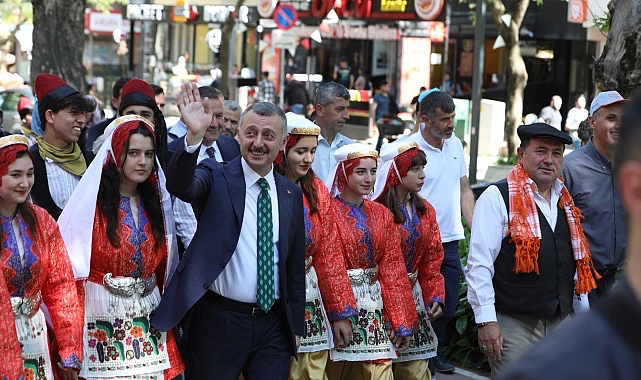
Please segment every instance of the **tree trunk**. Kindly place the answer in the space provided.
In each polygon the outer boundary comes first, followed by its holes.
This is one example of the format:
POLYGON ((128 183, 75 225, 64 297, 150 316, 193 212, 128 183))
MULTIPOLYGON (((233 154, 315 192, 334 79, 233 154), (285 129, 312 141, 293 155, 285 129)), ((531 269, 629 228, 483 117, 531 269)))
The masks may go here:
POLYGON ((232 69, 229 65, 229 54, 230 50, 236 50, 231 48, 230 44, 231 40, 231 35, 236 22, 240 9, 244 2, 244 0, 237 0, 235 8, 235 16, 230 13, 222 28, 222 37, 220 55, 220 67, 222 72, 221 85, 220 87, 226 99, 229 99, 229 80, 232 69))
POLYGON ((86 88, 85 76, 86 70, 82 63, 82 58, 84 46, 84 16, 86 5, 86 0, 32 0, 34 29, 33 34, 33 58, 31 64, 31 83, 34 83, 35 76, 40 73, 52 73, 59 76, 70 85, 82 93, 86 93, 86 88))
POLYGON ((502 1, 496 0, 487 3, 490 9, 497 28, 501 36, 505 42, 507 55, 507 99, 504 132, 508 150, 508 157, 516 156, 516 149, 520 143, 516 133, 516 128, 520 125, 522 120, 524 91, 527 84, 528 76, 527 69, 521 54, 519 39, 519 33, 521 25, 529 4, 530 0, 517 0, 511 13, 511 20, 509 26, 506 26, 501 17, 506 14, 506 8, 502 1))
POLYGON ((523 107, 524 91, 527 85, 528 75, 525 63, 522 57, 518 38, 516 44, 505 44, 508 51, 508 70, 507 99, 504 131, 507 142, 508 153, 508 157, 512 157, 516 156, 517 147, 521 144, 516 132, 518 126, 522 124, 523 107))
POLYGON ((603 51, 595 66, 594 78, 596 87, 601 91, 616 90, 624 97, 630 96, 641 84, 641 7, 637 1, 623 0, 611 0, 608 7, 612 16, 609 34, 603 51))

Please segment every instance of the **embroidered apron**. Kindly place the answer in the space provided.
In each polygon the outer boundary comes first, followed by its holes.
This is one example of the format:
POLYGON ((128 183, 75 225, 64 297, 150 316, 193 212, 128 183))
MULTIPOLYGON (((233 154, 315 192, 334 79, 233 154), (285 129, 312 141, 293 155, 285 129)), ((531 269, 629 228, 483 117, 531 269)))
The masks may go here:
POLYGON ((396 357, 394 347, 387 335, 384 318, 382 297, 380 284, 377 278, 378 267, 364 269, 352 269, 347 271, 351 283, 359 313, 355 316, 349 318, 352 328, 352 338, 346 348, 334 347, 330 352, 331 359, 335 361, 362 361, 384 359, 391 359, 396 357))

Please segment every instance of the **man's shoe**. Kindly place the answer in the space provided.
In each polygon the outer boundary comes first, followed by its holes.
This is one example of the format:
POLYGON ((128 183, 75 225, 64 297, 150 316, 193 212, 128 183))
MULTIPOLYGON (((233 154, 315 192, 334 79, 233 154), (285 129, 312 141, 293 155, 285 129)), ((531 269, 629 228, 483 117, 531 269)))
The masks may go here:
POLYGON ((430 362, 433 364, 434 368, 437 372, 444 373, 451 373, 455 371, 455 367, 446 359, 441 356, 437 356, 430 358, 430 362))

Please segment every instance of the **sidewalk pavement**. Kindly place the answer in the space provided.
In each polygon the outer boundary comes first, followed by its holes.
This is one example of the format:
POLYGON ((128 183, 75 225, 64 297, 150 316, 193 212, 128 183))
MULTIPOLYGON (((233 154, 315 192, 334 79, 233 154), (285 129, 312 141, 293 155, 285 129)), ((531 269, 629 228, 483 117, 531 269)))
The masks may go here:
POLYGON ((489 380, 490 378, 486 376, 480 375, 473 372, 456 367, 455 372, 450 374, 438 373, 431 378, 434 380, 489 380))

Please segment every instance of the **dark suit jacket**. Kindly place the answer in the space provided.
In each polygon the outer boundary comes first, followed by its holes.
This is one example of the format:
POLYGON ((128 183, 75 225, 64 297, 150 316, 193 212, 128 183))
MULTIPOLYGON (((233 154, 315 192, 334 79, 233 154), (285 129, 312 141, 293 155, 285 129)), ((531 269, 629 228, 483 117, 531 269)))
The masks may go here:
MULTIPOLYGON (((240 156, 224 165, 212 160, 204 160, 196 167, 198 151, 190 154, 184 151, 184 144, 180 144, 169 162, 167 173, 167 186, 169 191, 185 201, 203 209, 195 236, 181 260, 166 290, 152 320, 152 325, 163 332, 178 325, 205 293, 227 265, 238 243, 244 213, 245 185, 240 156)), ((290 334, 291 352, 295 356, 296 348, 294 335, 302 336, 304 329, 305 284, 304 275, 305 241, 302 193, 299 187, 274 172, 279 210, 279 281, 280 297, 290 334)))
MULTIPOLYGON (((228 162, 241 155, 238 142, 234 138, 223 135, 220 135, 216 141, 221 154, 224 162, 228 162)), ((172 155, 177 150, 178 146, 184 146, 184 141, 185 137, 184 136, 180 138, 172 141, 168 146, 169 154, 172 155)))

